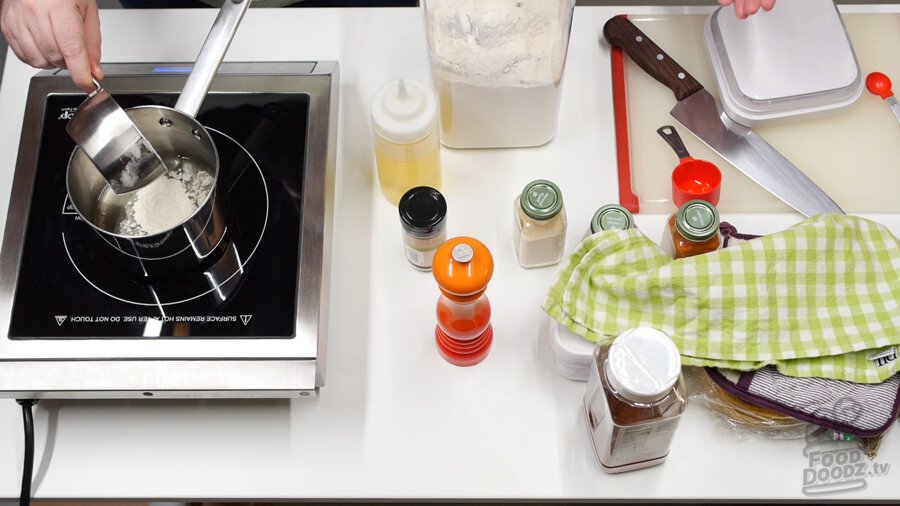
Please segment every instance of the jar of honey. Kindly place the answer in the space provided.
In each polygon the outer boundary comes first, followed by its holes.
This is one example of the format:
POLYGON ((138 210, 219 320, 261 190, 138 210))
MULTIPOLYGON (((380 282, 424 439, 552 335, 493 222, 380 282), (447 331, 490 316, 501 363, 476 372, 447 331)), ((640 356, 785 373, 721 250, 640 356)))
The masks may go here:
POLYGON ((487 247, 476 238, 462 236, 448 239, 435 252, 432 265, 433 274, 441 292, 436 308, 437 324, 435 331, 435 340, 439 353, 450 363, 459 366, 472 366, 484 360, 490 351, 493 340, 493 330, 490 322, 491 306, 485 292, 493 272, 493 258, 487 247))
POLYGON ((719 216, 714 204, 701 200, 690 200, 679 207, 678 211, 668 219, 661 244, 662 249, 668 253, 675 259, 683 258, 718 250, 722 245, 719 229, 719 216))

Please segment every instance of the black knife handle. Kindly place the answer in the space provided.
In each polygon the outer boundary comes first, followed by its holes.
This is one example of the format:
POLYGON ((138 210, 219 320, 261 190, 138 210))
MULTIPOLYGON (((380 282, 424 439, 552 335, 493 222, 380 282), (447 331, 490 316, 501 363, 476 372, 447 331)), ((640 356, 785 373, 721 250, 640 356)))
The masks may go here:
POLYGON ((603 29, 603 35, 609 44, 620 48, 645 71, 655 79, 669 88, 674 94, 677 100, 680 101, 703 89, 702 85, 689 74, 676 62, 672 59, 636 26, 624 16, 616 16, 607 21, 603 29))

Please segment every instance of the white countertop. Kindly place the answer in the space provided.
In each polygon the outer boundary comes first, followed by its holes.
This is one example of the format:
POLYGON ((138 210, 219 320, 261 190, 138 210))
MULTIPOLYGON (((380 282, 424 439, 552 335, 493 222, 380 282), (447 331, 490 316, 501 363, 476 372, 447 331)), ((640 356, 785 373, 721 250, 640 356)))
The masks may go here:
MULTIPOLYGON (((442 151, 443 191, 449 202, 448 233, 479 237, 494 253, 497 268, 488 289, 494 311, 495 346, 487 360, 473 368, 457 368, 443 361, 433 345, 434 306, 439 292, 430 273, 415 272, 404 258, 396 210, 381 196, 375 177, 368 109, 376 87, 401 75, 430 82, 421 13, 416 9, 250 9, 226 58, 230 61, 339 59, 341 88, 333 268, 326 382, 317 399, 236 401, 44 401, 36 407, 35 499, 114 499, 499 498, 804 499, 805 442, 738 438, 698 404, 689 408, 675 436, 670 456, 665 465, 621 475, 602 474, 588 445, 580 404, 585 384, 564 379, 553 371, 546 317, 539 307, 556 269, 521 270, 512 251, 512 201, 524 184, 540 176, 554 180, 564 193, 570 226, 567 247, 573 249, 595 208, 617 200, 609 51, 597 41, 606 18, 619 13, 710 12, 708 8, 578 7, 574 21, 557 137, 545 146, 526 150, 442 151)), ((209 10, 108 10, 101 12, 104 62, 177 62, 193 60, 216 13, 209 10)), ((0 198, 8 199, 31 68, 8 56, 0 96, 0 198)), ((0 499, 18 498, 23 452, 21 410, 13 401, 0 401, 0 499)), ((771 233, 802 219, 799 215, 724 215, 743 232, 771 233)), ((843 499, 900 499, 894 478, 874 475, 863 490, 831 497, 843 499)), ((877 462, 900 466, 900 438, 895 424, 883 442, 877 462)), ((651 237, 660 235, 664 215, 637 215, 637 225, 651 237)), ((898 215, 873 217, 900 234, 898 215)), ((896 13, 900 6, 845 7, 896 13)), ((5 223, 8 200, 1 200, 0 223, 5 223)))

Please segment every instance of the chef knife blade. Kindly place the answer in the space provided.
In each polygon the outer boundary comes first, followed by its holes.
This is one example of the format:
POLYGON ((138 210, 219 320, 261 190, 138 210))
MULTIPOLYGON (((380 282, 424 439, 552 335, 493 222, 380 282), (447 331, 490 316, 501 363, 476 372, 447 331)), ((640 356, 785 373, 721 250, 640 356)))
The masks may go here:
POLYGON ((805 216, 810 216, 821 213, 844 213, 842 209, 820 188, 787 159, 750 129, 731 120, 724 112, 716 100, 689 74, 630 21, 622 15, 609 19, 603 29, 604 38, 612 45, 619 47, 646 72, 673 92, 678 102, 670 114, 702 141, 755 182, 805 216))

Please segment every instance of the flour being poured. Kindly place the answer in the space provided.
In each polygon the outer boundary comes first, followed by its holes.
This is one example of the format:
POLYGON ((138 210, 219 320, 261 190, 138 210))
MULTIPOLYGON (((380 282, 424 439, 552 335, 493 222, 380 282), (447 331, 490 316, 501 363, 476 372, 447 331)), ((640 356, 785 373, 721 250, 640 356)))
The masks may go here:
POLYGON ((215 182, 214 178, 204 170, 198 170, 189 160, 179 159, 174 168, 144 187, 134 191, 124 207, 126 216, 119 224, 117 233, 128 236, 142 236, 158 234, 179 225, 191 216, 203 202, 215 182))
POLYGON ((123 167, 122 171, 118 175, 118 180, 110 180, 110 184, 115 188, 117 187, 133 188, 141 177, 155 177, 155 172, 165 170, 164 166, 158 155, 147 141, 143 141, 129 146, 128 150, 120 157, 119 162, 123 167))

